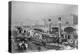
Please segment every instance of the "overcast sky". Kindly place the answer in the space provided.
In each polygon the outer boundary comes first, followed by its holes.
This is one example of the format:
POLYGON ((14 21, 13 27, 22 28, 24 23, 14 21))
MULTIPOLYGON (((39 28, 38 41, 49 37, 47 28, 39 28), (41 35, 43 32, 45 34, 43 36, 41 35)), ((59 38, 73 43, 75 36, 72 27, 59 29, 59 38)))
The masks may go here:
POLYGON ((40 19, 47 18, 49 16, 56 16, 65 15, 76 14, 76 16, 78 11, 76 10, 78 9, 77 5, 71 5, 57 4, 52 4, 44 3, 40 3, 30 2, 32 3, 28 2, 18 2, 20 1, 16 2, 15 1, 13 2, 12 3, 12 24, 26 24, 39 23, 44 23, 40 21, 42 20, 40 19), (35 22, 35 20, 36 20, 36 21, 35 22))

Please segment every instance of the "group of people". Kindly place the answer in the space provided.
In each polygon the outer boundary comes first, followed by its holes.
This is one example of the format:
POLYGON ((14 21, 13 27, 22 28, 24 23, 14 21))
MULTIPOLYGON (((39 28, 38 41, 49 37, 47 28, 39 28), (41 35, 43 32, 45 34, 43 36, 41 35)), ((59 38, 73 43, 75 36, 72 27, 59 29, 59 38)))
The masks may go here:
MULTIPOLYGON (((19 26, 16 27, 18 35, 16 37, 17 46, 19 50, 27 50, 25 49, 30 48, 32 47, 29 45, 33 44, 32 45, 40 46, 36 49, 39 49, 39 51, 41 46, 44 46, 45 48, 47 42, 48 43, 59 43, 60 39, 61 40, 61 44, 65 43, 64 44, 64 45, 69 45, 73 47, 76 47, 72 45, 75 45, 72 43, 77 42, 75 40, 75 38, 73 38, 74 34, 73 36, 74 32, 69 32, 71 31, 67 32, 65 32, 61 34, 61 37, 57 37, 59 36, 55 34, 56 35, 52 35, 53 34, 55 33, 49 34, 46 32, 45 32, 41 29, 26 29, 28 28, 24 29, 23 27, 19 26), (52 36, 51 38, 51 34, 52 36), (66 39, 66 37, 67 37, 67 38, 66 39), (66 41, 65 42, 65 40, 66 40, 66 41), (66 43, 67 41, 67 44, 66 43), (31 43, 32 44, 30 44, 30 43, 31 43), (30 46, 31 47, 29 47, 29 46, 30 46)), ((68 31, 68 29, 64 29, 67 30, 68 31)), ((32 48, 34 48, 33 46, 32 48)), ((69 29, 70 31, 70 28, 69 29)), ((58 33, 58 32, 57 31, 57 33, 58 33)), ((76 40, 77 40, 77 39, 76 38, 76 40)), ((77 43, 75 43, 75 44, 76 44, 77 43)))

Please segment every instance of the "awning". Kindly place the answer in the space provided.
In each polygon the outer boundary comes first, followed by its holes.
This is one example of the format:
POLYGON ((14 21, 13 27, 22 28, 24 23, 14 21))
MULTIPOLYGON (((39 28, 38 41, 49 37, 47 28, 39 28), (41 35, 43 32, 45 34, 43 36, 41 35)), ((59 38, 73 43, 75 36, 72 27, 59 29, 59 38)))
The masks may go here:
POLYGON ((68 33, 70 33, 76 30, 77 29, 75 29, 72 27, 67 27, 63 29, 65 30, 64 31, 68 33))

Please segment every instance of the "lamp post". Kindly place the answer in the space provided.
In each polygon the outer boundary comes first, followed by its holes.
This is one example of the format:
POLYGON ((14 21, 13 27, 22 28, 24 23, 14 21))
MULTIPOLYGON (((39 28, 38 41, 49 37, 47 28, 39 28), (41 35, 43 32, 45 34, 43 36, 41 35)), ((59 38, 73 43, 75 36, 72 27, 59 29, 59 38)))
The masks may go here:
POLYGON ((62 21, 61 23, 61 17, 59 17, 58 20, 58 24, 59 28, 58 33, 59 31, 59 37, 58 35, 59 39, 59 42, 61 42, 60 38, 61 36, 61 25, 62 21))
POLYGON ((51 19, 48 19, 49 23, 49 34, 51 31, 51 19))

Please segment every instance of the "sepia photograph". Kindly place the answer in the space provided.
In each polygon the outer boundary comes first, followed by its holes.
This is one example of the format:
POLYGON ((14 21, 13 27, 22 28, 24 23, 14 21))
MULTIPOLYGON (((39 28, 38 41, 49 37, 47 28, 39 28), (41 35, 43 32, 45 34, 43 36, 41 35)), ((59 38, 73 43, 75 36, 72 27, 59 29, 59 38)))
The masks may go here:
POLYGON ((38 52, 51 50, 55 51, 54 50, 58 51, 69 50, 74 50, 74 49, 78 50, 78 5, 65 4, 51 3, 32 2, 18 1, 10 1, 9 4, 9 51, 13 53, 32 52, 38 52))

